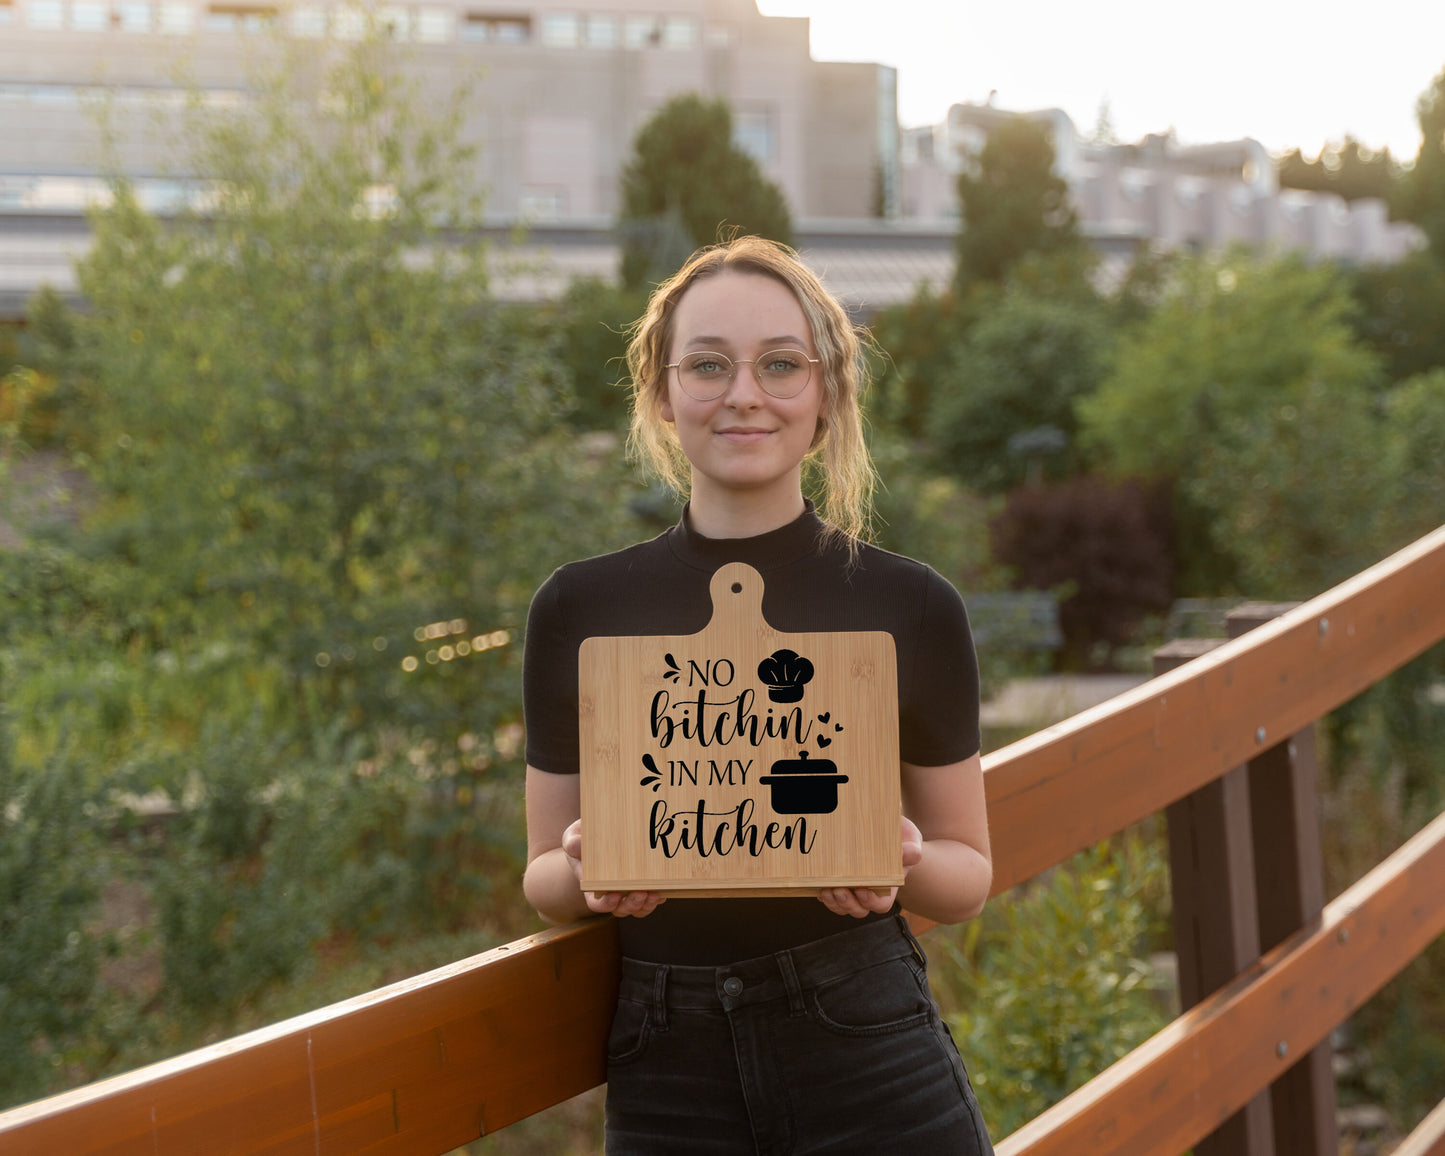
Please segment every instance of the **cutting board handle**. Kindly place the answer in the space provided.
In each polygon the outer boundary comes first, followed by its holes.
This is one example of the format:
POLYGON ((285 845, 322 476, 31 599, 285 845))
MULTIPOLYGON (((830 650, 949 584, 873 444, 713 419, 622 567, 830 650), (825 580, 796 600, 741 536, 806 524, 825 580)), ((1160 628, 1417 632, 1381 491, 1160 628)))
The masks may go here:
POLYGON ((725 623, 763 621, 762 606, 764 584, 761 574, 750 565, 734 561, 719 568, 710 580, 710 594, 713 606, 713 615, 708 630, 720 628, 725 623))

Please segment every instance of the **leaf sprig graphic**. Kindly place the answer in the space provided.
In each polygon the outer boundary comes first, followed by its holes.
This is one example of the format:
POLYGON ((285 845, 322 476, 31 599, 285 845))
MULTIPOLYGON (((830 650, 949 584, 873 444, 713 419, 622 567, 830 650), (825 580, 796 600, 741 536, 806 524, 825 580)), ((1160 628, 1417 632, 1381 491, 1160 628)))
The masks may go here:
POLYGON ((650 773, 642 778, 639 782, 639 786, 651 786, 654 793, 658 792, 661 779, 661 774, 655 762, 650 754, 644 753, 641 758, 644 766, 650 773))

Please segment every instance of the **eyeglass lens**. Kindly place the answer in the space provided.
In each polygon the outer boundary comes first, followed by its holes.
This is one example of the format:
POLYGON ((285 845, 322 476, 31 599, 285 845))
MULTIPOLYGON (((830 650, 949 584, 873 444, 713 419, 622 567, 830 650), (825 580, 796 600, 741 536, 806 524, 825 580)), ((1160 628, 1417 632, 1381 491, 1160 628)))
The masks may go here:
POLYGON ((687 394, 697 400, 711 400, 723 394, 735 376, 736 364, 751 364, 758 383, 769 394, 780 399, 794 397, 805 388, 811 376, 811 361, 799 350, 782 349, 769 352, 751 361, 735 362, 724 355, 711 352, 698 352, 683 357, 677 364, 680 385, 687 394))

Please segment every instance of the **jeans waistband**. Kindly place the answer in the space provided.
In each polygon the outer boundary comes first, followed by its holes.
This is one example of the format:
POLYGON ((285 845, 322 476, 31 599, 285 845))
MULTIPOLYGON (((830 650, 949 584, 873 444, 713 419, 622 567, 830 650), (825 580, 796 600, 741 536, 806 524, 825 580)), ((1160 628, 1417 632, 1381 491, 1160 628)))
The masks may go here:
POLYGON ((856 973, 860 969, 897 959, 916 958, 922 965, 925 956, 902 916, 896 915, 769 955, 713 967, 651 963, 624 957, 621 962, 620 997, 650 1004, 660 1017, 669 1009, 730 1011, 739 1007, 785 998, 795 1010, 801 1007, 801 990, 856 973))

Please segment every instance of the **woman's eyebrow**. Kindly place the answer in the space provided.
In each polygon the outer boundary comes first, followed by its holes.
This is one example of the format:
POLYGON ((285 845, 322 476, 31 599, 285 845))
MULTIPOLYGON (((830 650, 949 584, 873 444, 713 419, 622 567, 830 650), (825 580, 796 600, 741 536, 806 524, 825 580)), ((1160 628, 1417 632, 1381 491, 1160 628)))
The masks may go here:
MULTIPOLYGON (((804 350, 807 344, 803 339, 795 335, 781 335, 761 339, 758 344, 765 347, 765 352, 786 347, 796 347, 804 350)), ((698 335, 687 340, 684 344, 687 348, 696 347, 710 349, 731 344, 726 338, 715 335, 698 335)))

